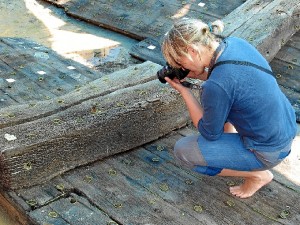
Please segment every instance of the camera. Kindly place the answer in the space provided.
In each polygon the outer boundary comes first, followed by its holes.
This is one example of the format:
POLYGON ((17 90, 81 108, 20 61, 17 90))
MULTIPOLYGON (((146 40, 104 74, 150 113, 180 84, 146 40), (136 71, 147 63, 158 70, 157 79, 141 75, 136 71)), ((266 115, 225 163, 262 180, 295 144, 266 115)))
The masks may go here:
POLYGON ((180 80, 184 79, 188 74, 191 71, 187 70, 184 70, 180 68, 180 69, 173 68, 167 64, 167 65, 163 67, 163 68, 158 71, 157 72, 157 76, 160 82, 162 83, 166 83, 165 77, 169 77, 171 79, 178 78, 180 80))

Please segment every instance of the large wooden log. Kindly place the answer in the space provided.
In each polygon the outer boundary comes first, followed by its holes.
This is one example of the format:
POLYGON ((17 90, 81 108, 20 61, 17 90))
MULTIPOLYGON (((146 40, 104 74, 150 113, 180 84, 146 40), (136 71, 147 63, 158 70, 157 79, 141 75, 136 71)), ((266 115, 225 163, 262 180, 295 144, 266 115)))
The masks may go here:
POLYGON ((224 33, 225 36, 235 36, 243 38, 247 40, 261 52, 268 61, 272 60, 279 50, 290 38, 294 34, 300 29, 300 0, 290 1, 274 0, 276 1, 262 1, 256 0, 254 1, 247 1, 227 16, 223 20, 227 26, 224 33))
POLYGON ((186 109, 180 97, 167 85, 160 84, 156 77, 156 71, 162 67, 149 61, 139 65, 128 68, 92 82, 81 89, 48 101, 41 101, 34 104, 18 105, 0 110, 1 120, 0 141, 1 155, 1 182, 4 187, 14 189, 41 183, 54 176, 70 169, 122 151, 128 150, 158 138, 168 133, 172 130, 185 125, 188 120, 186 109))

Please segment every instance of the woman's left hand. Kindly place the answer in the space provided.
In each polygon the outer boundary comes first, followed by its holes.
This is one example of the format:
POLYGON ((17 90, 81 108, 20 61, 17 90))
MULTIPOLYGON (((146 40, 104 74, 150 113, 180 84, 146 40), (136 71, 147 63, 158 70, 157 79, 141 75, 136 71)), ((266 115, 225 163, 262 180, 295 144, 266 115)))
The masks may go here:
POLYGON ((170 77, 165 77, 165 79, 170 85, 172 87, 180 93, 181 93, 188 90, 189 92, 189 88, 186 87, 181 84, 180 80, 176 78, 172 79, 168 78, 170 77))

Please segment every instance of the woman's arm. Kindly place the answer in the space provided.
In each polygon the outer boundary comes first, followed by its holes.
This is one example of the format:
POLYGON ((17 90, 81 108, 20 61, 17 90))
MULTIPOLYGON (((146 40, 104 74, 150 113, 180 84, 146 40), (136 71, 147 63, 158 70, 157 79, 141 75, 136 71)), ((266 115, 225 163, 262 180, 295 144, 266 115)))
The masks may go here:
POLYGON ((166 76, 166 81, 175 89, 180 93, 184 100, 188 109, 191 119, 195 127, 197 128, 199 120, 202 118, 203 114, 203 110, 199 102, 195 96, 193 94, 190 89, 183 86, 177 78, 176 80, 176 78, 172 80, 167 77, 166 76))

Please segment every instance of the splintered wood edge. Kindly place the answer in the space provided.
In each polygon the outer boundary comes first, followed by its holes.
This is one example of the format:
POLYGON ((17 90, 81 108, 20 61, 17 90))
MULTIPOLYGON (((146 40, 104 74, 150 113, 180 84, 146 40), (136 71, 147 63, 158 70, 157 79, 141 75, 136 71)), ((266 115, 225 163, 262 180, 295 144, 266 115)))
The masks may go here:
POLYGON ((7 213, 7 214, 11 220, 17 224, 24 225, 32 224, 31 220, 30 222, 29 220, 24 212, 21 212, 21 210, 19 210, 17 205, 8 200, 11 197, 1 194, 4 192, 0 193, 0 204, 2 207, 4 212, 7 213))

